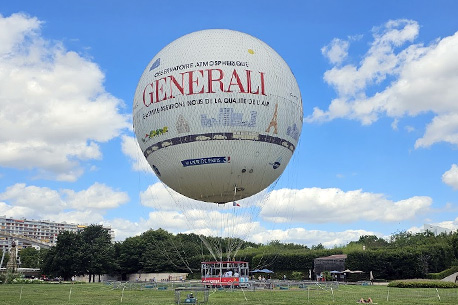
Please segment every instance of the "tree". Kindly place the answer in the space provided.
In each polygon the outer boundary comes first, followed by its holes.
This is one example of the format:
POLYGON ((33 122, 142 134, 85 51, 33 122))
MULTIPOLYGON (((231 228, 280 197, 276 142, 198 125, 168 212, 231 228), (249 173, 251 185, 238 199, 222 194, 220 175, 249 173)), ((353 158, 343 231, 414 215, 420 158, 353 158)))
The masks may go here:
POLYGON ((455 260, 457 260, 458 262, 458 231, 451 234, 451 243, 450 241, 453 251, 455 260))
POLYGON ((81 239, 82 266, 84 273, 89 275, 89 281, 95 281, 95 275, 99 275, 99 282, 100 280, 100 275, 104 274, 111 273, 116 269, 116 264, 114 256, 114 247, 111 241, 111 237, 107 229, 100 225, 90 225, 83 230, 80 235, 81 239))
POLYGON ((311 249, 314 250, 323 250, 326 248, 320 243, 317 245, 312 245, 311 249))
POLYGON ((144 253, 146 246, 139 235, 134 237, 130 237, 125 240, 114 245, 115 251, 115 255, 117 263, 119 273, 121 274, 122 279, 126 280, 126 275, 130 273, 135 273, 142 269, 142 254, 144 253))
POLYGON ((9 260, 9 255, 8 251, 4 250, 4 251, 6 251, 1 254, 3 257, 3 263, 0 267, 2 268, 6 268, 7 267, 7 263, 9 260))
POLYGON ((173 235, 162 229, 156 230, 149 230, 143 233, 141 236, 142 241, 144 244, 143 252, 141 256, 142 272, 156 272, 173 271, 175 268, 173 262, 174 259, 176 259, 176 255, 172 249, 172 244, 169 242, 173 235))
POLYGON ((48 250, 44 256, 42 269, 45 274, 52 276, 59 276, 64 278, 64 280, 68 280, 73 276, 83 274, 81 244, 81 236, 77 233, 66 231, 64 231, 58 234, 56 245, 48 250))
POLYGON ((355 242, 356 241, 353 241, 348 244, 349 246, 354 245, 359 245, 364 246, 366 250, 380 248, 386 247, 390 244, 384 239, 378 237, 374 235, 362 235, 364 236, 360 236, 359 240, 355 242))
POLYGON ((23 268, 39 268, 41 259, 40 251, 32 247, 26 247, 28 248, 24 248, 19 251, 19 255, 22 269, 23 268))

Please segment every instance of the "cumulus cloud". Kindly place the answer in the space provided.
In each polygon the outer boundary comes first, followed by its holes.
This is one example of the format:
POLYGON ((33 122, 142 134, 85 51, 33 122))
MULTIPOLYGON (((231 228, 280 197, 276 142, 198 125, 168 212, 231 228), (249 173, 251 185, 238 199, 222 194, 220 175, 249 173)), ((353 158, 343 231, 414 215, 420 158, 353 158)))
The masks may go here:
POLYGON ((85 224, 90 223, 100 223, 103 219, 103 215, 107 210, 116 208, 128 201, 128 195, 123 192, 116 191, 100 183, 95 183, 87 189, 77 192, 68 189, 54 190, 47 187, 29 186, 25 184, 19 183, 6 188, 5 192, 0 193, 0 215, 17 218, 46 219, 59 222, 62 221, 85 224))
POLYGON ((358 190, 345 192, 337 188, 325 189, 315 188, 274 190, 268 194, 264 193, 254 199, 256 204, 249 200, 239 201, 240 207, 234 207, 230 204, 219 205, 194 201, 186 198, 165 187, 162 183, 156 183, 140 194, 141 204, 152 209, 147 218, 133 224, 124 226, 128 231, 134 226, 136 231, 143 232, 150 228, 163 228, 173 233, 188 232, 213 236, 238 237, 254 242, 265 243, 277 239, 283 242, 292 242, 310 245, 322 243, 326 246, 340 245, 352 240, 357 240, 361 235, 376 234, 362 230, 349 230, 342 232, 331 232, 311 230, 296 228, 268 229, 264 227, 265 221, 286 225, 293 223, 355 223, 359 221, 384 222, 396 222, 414 219, 421 215, 429 212, 432 202, 431 198, 418 196, 396 201, 389 200, 382 194, 369 193, 358 190))
MULTIPOLYGON (((144 191, 140 193, 140 201, 142 205, 153 208, 157 210, 164 210, 162 211, 171 210, 176 210, 178 204, 174 199, 180 196, 180 195, 175 192, 161 183, 162 182, 158 182, 151 185, 144 191)), ((185 196, 181 196, 181 198, 177 200, 186 200, 185 196)))
POLYGON ((334 38, 330 44, 322 48, 321 51, 324 56, 327 57, 331 64, 339 64, 346 58, 348 54, 349 42, 347 41, 336 38, 334 38))
POLYGON ((102 214, 93 211, 89 209, 85 209, 87 210, 79 211, 72 210, 68 211, 63 211, 59 213, 50 213, 44 214, 38 219, 43 219, 50 220, 54 222, 64 222, 68 223, 88 225, 93 224, 99 224, 104 225, 104 218, 102 214))
POLYGON ((415 234, 425 232, 426 229, 434 233, 448 232, 453 231, 457 231, 458 229, 458 218, 457 218, 453 220, 446 220, 436 223, 431 223, 425 224, 421 227, 414 226, 408 229, 407 231, 415 234))
POLYGON ((267 194, 263 192, 252 197, 237 202, 240 206, 234 206, 231 202, 224 205, 193 200, 185 197, 159 182, 149 186, 145 191, 140 193, 140 201, 143 206, 152 208, 147 220, 142 221, 142 226, 160 227, 174 233, 185 232, 191 232, 208 236, 216 236, 232 238, 240 238, 246 240, 260 225, 259 213, 261 209, 262 205, 266 204, 267 194))
POLYGON ((458 190, 458 165, 456 164, 452 164, 451 168, 442 175, 442 181, 446 184, 450 186, 455 190, 458 190))
POLYGON ((113 220, 107 220, 103 223, 114 228, 116 239, 124 239, 128 237, 138 235, 150 229, 156 229, 161 228, 175 234, 182 233, 187 233, 202 234, 205 236, 214 236, 226 238, 240 238, 244 240, 250 240, 253 232, 261 231, 259 222, 254 222, 245 212, 241 213, 230 213, 226 211, 219 211, 215 210, 211 211, 203 210, 192 209, 184 211, 176 210, 156 210, 148 213, 147 218, 136 221, 132 221, 118 218, 113 220))
POLYGON ((0 133, 0 166, 22 169, 35 169, 40 178, 53 179, 65 181, 75 181, 83 172, 81 162, 92 159, 100 159, 102 155, 98 143, 105 142, 119 135, 123 129, 128 128, 129 116, 120 112, 123 102, 106 92, 103 85, 104 75, 96 64, 74 52, 66 50, 62 44, 45 40, 40 34, 41 21, 22 14, 14 14, 9 17, 0 16, 0 89, 0 130, 5 131, 0 133))
POLYGON ((122 141, 121 145, 122 151, 131 161, 133 170, 138 171, 154 174, 150 166, 142 153, 137 141, 134 137, 124 135, 121 137, 122 141))
POLYGON ((151 228, 146 225, 144 219, 137 222, 133 222, 126 219, 117 218, 112 220, 105 220, 101 223, 105 226, 111 227, 114 232, 115 239, 120 241, 124 240, 129 237, 137 236, 151 228))
MULTIPOLYGON (((177 211, 197 224, 202 214, 206 214, 207 219, 215 212, 215 221, 220 223, 221 213, 229 214, 238 212, 237 217, 247 216, 250 221, 256 221, 260 219, 277 223, 299 222, 304 223, 348 223, 360 221, 369 221, 392 222, 410 220, 429 211, 432 204, 432 198, 424 196, 417 196, 397 201, 388 200, 383 194, 376 194, 355 190, 345 192, 337 188, 324 189, 320 188, 286 189, 273 190, 268 194, 262 194, 254 199, 258 204, 253 204, 249 200, 238 202, 241 206, 234 210, 231 204, 219 205, 191 200, 167 188, 161 183, 156 183, 140 194, 141 204, 152 208, 156 211, 177 211)), ((212 224, 208 220, 206 226, 212 224)))
POLYGON ((95 183, 87 189, 82 191, 76 192, 72 190, 65 190, 66 200, 69 206, 73 208, 78 210, 91 209, 101 209, 103 210, 116 208, 125 203, 129 200, 127 193, 115 191, 109 187, 103 184, 95 183))
POLYGON ((68 205, 62 200, 58 191, 51 189, 47 187, 27 186, 23 183, 19 183, 6 188, 5 192, 0 193, 0 200, 4 200, 8 202, 9 209, 7 209, 5 204, 3 215, 12 213, 17 214, 15 211, 26 208, 28 209, 26 215, 29 215, 35 211, 44 212, 64 210, 68 205))
POLYGON ((417 196, 395 202, 387 199, 381 194, 377 194, 369 193, 358 190, 345 192, 336 188, 320 189, 322 188, 306 188, 301 190, 287 189, 274 190, 270 196, 267 203, 262 207, 261 216, 266 220, 280 223, 291 222, 314 223, 349 223, 362 220, 371 221, 392 222, 413 219, 417 216, 428 211, 432 203, 432 198, 417 196))
POLYGON ((303 228, 290 228, 292 229, 280 230, 281 229, 273 230, 266 230, 255 234, 251 237, 253 242, 266 244, 270 241, 279 240, 284 243, 290 243, 303 244, 309 246, 321 244, 328 248, 344 245, 351 241, 355 241, 364 235, 381 235, 371 231, 359 230, 348 230, 340 232, 333 232, 318 230, 307 230, 303 228))
MULTIPOLYGON (((396 120, 405 116, 416 116, 423 113, 433 113, 434 117, 427 127, 424 135, 416 141, 415 148, 428 147, 438 142, 447 142, 458 146, 458 90, 455 84, 458 82, 458 59, 455 55, 458 51, 458 32, 453 35, 439 39, 426 46, 422 44, 413 44, 414 40, 418 37, 420 28, 417 22, 410 20, 392 20, 380 27, 373 29, 373 42, 361 61, 358 65, 350 64, 345 65, 335 62, 336 66, 325 72, 324 79, 327 83, 334 87, 338 95, 331 103, 327 110, 315 108, 312 114, 305 119, 309 122, 321 122, 341 118, 356 119, 366 125, 374 123, 381 115, 386 115, 396 120)), ((398 121, 392 126, 396 129, 398 121)))
MULTIPOLYGON (((150 207, 159 210, 192 210, 214 210, 216 206, 220 210, 226 210, 233 207, 231 203, 224 205, 218 205, 214 203, 194 200, 186 197, 178 193, 161 182, 157 182, 147 187, 149 188, 140 193, 140 201, 143 206, 150 207)), ((265 190, 257 194, 237 202, 245 208, 254 209, 258 209, 258 207, 264 205, 269 195, 269 193, 265 190)))
POLYGON ((449 230, 454 231, 458 230, 458 218, 453 219, 455 220, 449 221, 443 221, 436 224, 433 224, 438 226, 449 230))
MULTIPOLYGON (((266 244, 274 240, 279 240, 284 243, 290 243, 303 244, 309 246, 316 245, 320 243, 324 246, 330 248, 337 246, 344 245, 351 241, 358 240, 360 236, 367 235, 376 235, 382 237, 382 235, 376 232, 363 230, 349 230, 332 232, 320 230, 309 230, 299 227, 280 229, 268 229, 264 227, 258 222, 240 224, 250 226, 247 227, 234 226, 234 231, 243 232, 247 232, 241 237, 245 240, 257 243, 266 244)), ((195 219, 198 224, 194 223, 190 226, 189 221, 182 213, 170 211, 159 211, 157 212, 150 212, 147 219, 142 219, 137 222, 133 222, 122 219, 116 219, 111 221, 107 221, 103 224, 109 225, 114 229, 117 240, 123 240, 128 237, 138 235, 150 229, 156 229, 161 228, 173 233, 189 233, 202 234, 206 236, 238 237, 236 234, 230 235, 226 232, 221 233, 220 222, 209 222, 207 217, 203 214, 195 219)))

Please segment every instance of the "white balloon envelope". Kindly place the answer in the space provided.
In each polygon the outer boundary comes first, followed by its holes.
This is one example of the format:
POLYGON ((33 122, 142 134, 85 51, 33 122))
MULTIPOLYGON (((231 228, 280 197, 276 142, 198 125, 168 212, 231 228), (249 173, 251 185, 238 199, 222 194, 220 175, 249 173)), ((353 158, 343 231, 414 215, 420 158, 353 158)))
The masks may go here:
POLYGON ((184 196, 201 201, 221 203, 242 199, 260 192, 277 179, 284 170, 296 148, 301 131, 303 114, 301 95, 295 78, 285 61, 269 46, 257 38, 237 31, 216 29, 195 32, 184 36, 169 44, 152 59, 141 76, 134 96, 133 117, 134 129, 142 152, 159 179, 168 186, 184 196))

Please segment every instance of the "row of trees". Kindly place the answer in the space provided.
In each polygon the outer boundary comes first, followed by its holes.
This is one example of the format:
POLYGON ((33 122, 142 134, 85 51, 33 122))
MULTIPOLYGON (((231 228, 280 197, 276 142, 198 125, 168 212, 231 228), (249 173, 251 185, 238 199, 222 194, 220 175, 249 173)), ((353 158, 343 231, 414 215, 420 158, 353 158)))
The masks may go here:
MULTIPOLYGON (((54 247, 38 250, 32 247, 23 248, 19 252, 20 267, 29 268, 40 268, 42 273, 50 277, 61 277, 67 280, 76 275, 89 275, 90 280, 95 281, 95 276, 108 273, 112 273, 117 270, 117 262, 115 256, 115 246, 111 241, 111 237, 107 229, 96 225, 92 225, 77 233, 67 231, 61 232, 58 236, 58 241, 54 247)), ((10 255, 6 254, 4 260, 4 265, 1 267, 5 267, 10 255)))
POLYGON ((65 231, 59 234, 56 246, 49 249, 42 256, 42 263, 41 268, 44 274, 63 277, 65 279, 69 279, 73 276, 78 275, 89 275, 90 280, 95 281, 95 276, 111 272, 116 269, 115 251, 108 230, 100 226, 92 225, 77 233, 65 231))
MULTIPOLYGON (((95 281, 97 275, 106 274, 117 275, 123 280, 128 273, 145 272, 189 272, 197 277, 200 273, 200 262, 213 259, 197 234, 172 234, 162 229, 149 230, 138 236, 128 238, 122 242, 111 243, 109 232, 101 226, 92 225, 77 233, 63 232, 59 235, 56 246, 50 249, 38 251, 32 248, 27 248, 20 251, 21 267, 40 267, 45 275, 58 276, 68 279, 75 275, 89 275, 91 280, 95 281)), ((439 272, 453 265, 458 265, 458 232, 435 236, 432 232, 416 233, 401 232, 392 235, 388 241, 372 235, 362 236, 357 240, 343 246, 326 249, 320 244, 309 248, 303 245, 282 243, 278 241, 271 241, 268 245, 244 242, 236 258, 249 262, 251 268, 269 268, 275 270, 278 277, 284 274, 308 277, 309 270, 313 270, 313 262, 315 258, 335 254, 347 254, 346 267, 353 270, 372 271, 376 278, 390 279, 409 278, 421 278, 432 272, 439 272)), ((213 244, 219 245, 224 253, 224 246, 231 241, 218 238, 204 237, 213 244)))

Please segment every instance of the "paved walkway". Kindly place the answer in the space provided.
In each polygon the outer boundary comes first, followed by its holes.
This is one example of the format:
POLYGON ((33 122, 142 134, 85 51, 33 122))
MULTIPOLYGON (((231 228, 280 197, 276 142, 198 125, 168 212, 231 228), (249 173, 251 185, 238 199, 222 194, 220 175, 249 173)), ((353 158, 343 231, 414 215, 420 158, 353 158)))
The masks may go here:
POLYGON ((458 274, 458 272, 455 273, 449 276, 444 278, 443 280, 442 278, 442 281, 453 282, 455 282, 457 278, 458 274))

